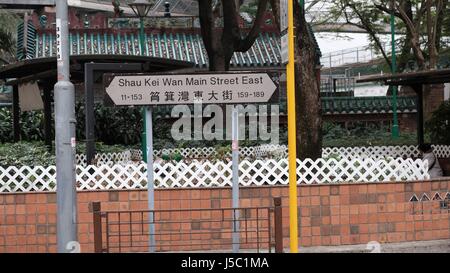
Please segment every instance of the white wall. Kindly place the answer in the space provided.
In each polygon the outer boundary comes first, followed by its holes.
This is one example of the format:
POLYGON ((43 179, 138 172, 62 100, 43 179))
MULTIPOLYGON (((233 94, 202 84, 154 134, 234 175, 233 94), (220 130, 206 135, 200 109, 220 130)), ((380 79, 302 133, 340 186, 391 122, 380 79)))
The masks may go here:
POLYGON ((373 84, 369 85, 365 84, 366 85, 356 85, 354 91, 355 97, 374 96, 386 96, 388 88, 388 86, 373 84))

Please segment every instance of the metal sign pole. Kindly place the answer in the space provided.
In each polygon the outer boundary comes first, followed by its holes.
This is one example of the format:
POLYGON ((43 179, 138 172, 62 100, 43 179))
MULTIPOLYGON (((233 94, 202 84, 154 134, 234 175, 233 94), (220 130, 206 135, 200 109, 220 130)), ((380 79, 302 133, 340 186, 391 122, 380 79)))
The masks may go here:
POLYGON ((72 251, 71 245, 77 242, 77 210, 75 160, 75 127, 76 123, 75 114, 75 95, 74 86, 70 81, 69 61, 68 22, 68 6, 66 0, 56 1, 57 61, 57 82, 54 87, 55 105, 55 125, 56 161, 57 201, 57 248, 59 253, 66 253, 72 251))
MULTIPOLYGON (((390 24, 391 26, 391 44, 392 48, 391 50, 392 60, 391 64, 392 64, 391 70, 393 75, 396 74, 397 65, 396 64, 396 59, 395 36, 395 14, 394 16, 395 9, 395 5, 394 0, 392 0, 390 4, 391 6, 390 24)), ((398 90, 397 86, 392 86, 392 93, 393 117, 392 136, 395 140, 399 138, 399 129, 397 109, 397 96, 398 90)))
POLYGON ((232 240, 233 238, 233 253, 238 253, 240 248, 240 237, 239 214, 239 146, 238 133, 239 129, 238 114, 238 110, 234 106, 232 114, 232 196, 233 216, 234 230, 232 240))
MULTIPOLYGON (((136 105, 149 106, 146 110, 146 128, 147 152, 148 207, 149 213, 149 251, 154 253, 155 249, 154 201, 153 157, 152 114, 151 106, 157 105, 195 104, 199 101, 208 104, 225 104, 266 103, 270 101, 278 87, 268 73, 253 72, 239 73, 232 73, 223 72, 219 73, 167 74, 105 74, 105 90, 111 101, 116 105, 136 105)), ((233 175, 232 202, 236 212, 232 215, 234 220, 233 241, 233 251, 238 252, 240 247, 239 226, 239 179, 238 110, 234 107, 232 117, 233 162, 232 171, 233 175)))
POLYGON ((154 185, 153 162, 153 140, 152 117, 152 110, 151 106, 145 108, 145 128, 146 134, 147 156, 147 177, 148 185, 147 183, 148 190, 147 188, 148 193, 149 227, 149 252, 155 252, 156 244, 155 236, 154 213, 154 185))

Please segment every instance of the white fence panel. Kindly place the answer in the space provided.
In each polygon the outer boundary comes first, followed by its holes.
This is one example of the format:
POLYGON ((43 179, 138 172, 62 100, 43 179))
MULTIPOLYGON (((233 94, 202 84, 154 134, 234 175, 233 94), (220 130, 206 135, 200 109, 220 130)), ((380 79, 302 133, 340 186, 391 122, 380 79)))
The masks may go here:
MULTIPOLYGON (((345 158, 371 158, 375 159, 396 158, 416 158, 421 156, 417 146, 412 145, 408 146, 389 146, 333 147, 326 147, 322 149, 322 158, 334 158, 338 159, 345 158)), ((241 158, 264 159, 268 159, 272 158, 279 159, 287 158, 288 154, 288 149, 286 145, 279 145, 268 144, 252 147, 240 147, 241 158)), ((105 164, 111 166, 117 164, 128 164, 134 161, 141 161, 142 153, 140 150, 130 150, 120 153, 96 154, 94 161, 94 165, 100 166, 105 164)), ((192 148, 181 148, 154 150, 154 155, 158 157, 165 155, 179 154, 185 159, 202 159, 217 155, 217 150, 213 147, 196 147, 192 148)), ((435 153, 440 158, 450 158, 450 145, 432 145, 435 153)), ((86 156, 83 154, 76 154, 76 160, 78 165, 86 166, 86 156)), ((231 152, 226 155, 231 158, 231 152)))
MULTIPOLYGON (((297 183, 313 184, 317 183, 368 182, 423 180, 428 178, 428 161, 397 158, 379 159, 366 158, 340 159, 297 160, 297 183)), ((201 160, 170 162, 155 162, 154 167, 155 187, 160 188, 188 188, 226 186, 231 186, 232 171, 231 162, 201 160)), ((96 165, 83 166, 79 165, 76 169, 78 190, 93 190, 132 189, 145 188, 147 184, 146 164, 137 163, 137 164, 96 165)), ((27 166, 17 167, 11 166, 6 168, 0 167, 0 192, 56 191, 56 170, 55 166, 44 167, 40 166, 32 167, 27 166)), ((239 180, 242 186, 283 185, 288 184, 288 159, 269 159, 265 160, 242 160, 239 167, 239 180)))

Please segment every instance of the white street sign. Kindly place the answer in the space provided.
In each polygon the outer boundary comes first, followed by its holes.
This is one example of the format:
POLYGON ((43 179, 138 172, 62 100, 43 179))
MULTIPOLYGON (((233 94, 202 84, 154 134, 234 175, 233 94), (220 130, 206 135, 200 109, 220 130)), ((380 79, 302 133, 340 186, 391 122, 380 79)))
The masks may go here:
POLYGON ((285 34, 281 36, 281 50, 280 55, 281 53, 282 64, 287 64, 289 61, 289 55, 288 38, 288 34, 285 34))
POLYGON ((104 77, 112 79, 107 87, 106 85, 106 92, 116 105, 163 105, 186 104, 202 103, 207 104, 230 104, 253 103, 261 103, 268 102, 277 88, 275 84, 267 73, 224 73, 220 74, 186 74, 164 75, 119 75, 109 74, 104 77))
POLYGON ((57 62, 62 61, 61 48, 62 44, 61 29, 61 19, 57 18, 56 21, 56 38, 57 54, 56 52, 57 58, 57 62))
POLYGON ((282 32, 288 29, 288 0, 280 0, 280 31, 282 32))

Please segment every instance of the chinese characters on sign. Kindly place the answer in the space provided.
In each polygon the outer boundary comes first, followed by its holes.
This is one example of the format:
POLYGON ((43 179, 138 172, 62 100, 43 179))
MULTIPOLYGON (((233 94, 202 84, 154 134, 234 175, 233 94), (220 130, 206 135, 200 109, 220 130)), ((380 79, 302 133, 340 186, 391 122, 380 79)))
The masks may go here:
POLYGON ((116 105, 166 105, 199 103, 212 104, 245 103, 252 103, 265 102, 269 101, 277 87, 267 73, 246 73, 244 74, 234 73, 222 74, 165 75, 117 75, 111 74, 105 76, 111 80, 105 91, 116 105))
POLYGON ((281 44, 281 54, 282 64, 287 64, 288 62, 289 57, 288 44, 288 0, 280 0, 280 22, 281 44))
POLYGON ((57 57, 57 61, 62 61, 62 57, 61 46, 62 44, 61 39, 62 41, 61 32, 61 19, 57 18, 56 21, 56 38, 57 54, 56 52, 57 57))

